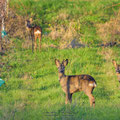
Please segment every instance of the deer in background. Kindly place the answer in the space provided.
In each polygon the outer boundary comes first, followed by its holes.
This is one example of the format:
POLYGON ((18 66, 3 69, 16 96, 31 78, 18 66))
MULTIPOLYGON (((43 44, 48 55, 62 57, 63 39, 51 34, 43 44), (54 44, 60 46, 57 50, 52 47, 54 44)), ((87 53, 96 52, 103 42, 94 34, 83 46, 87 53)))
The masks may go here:
POLYGON ((34 48, 35 52, 37 49, 37 39, 39 39, 39 52, 41 49, 41 44, 42 32, 42 28, 41 27, 36 25, 32 26, 32 23, 33 21, 31 17, 29 20, 26 20, 26 28, 29 33, 29 40, 31 36, 32 42, 32 52, 34 48))
POLYGON ((71 103, 72 101, 72 97, 73 93, 80 91, 82 91, 89 97, 90 105, 91 106, 93 106, 94 108, 95 104, 95 99, 93 95, 92 94, 93 91, 96 86, 96 82, 92 76, 88 75, 66 75, 64 74, 65 70, 65 67, 68 63, 68 59, 62 61, 62 63, 60 63, 60 61, 56 59, 55 58, 55 63, 58 69, 58 71, 59 81, 63 91, 64 91, 66 95, 66 99, 65 103, 67 104, 68 102, 71 103))
POLYGON ((120 82, 120 64, 119 66, 113 58, 112 62, 116 70, 116 73, 118 78, 119 84, 120 82))

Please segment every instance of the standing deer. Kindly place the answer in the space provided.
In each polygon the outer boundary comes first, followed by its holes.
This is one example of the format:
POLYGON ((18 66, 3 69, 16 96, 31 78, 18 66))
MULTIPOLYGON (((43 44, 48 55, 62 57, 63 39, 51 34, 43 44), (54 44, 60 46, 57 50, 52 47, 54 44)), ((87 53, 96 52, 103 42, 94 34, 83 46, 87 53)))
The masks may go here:
POLYGON ((59 81, 63 91, 64 91, 66 95, 66 99, 65 104, 69 103, 67 102, 71 103, 72 101, 72 97, 73 93, 80 91, 82 91, 89 97, 90 105, 91 106, 93 106, 94 108, 95 104, 95 99, 93 95, 92 94, 93 90, 96 86, 96 82, 92 76, 88 75, 68 75, 68 76, 64 74, 65 70, 65 67, 68 63, 68 59, 62 61, 62 63, 60 63, 60 61, 56 59, 55 58, 55 63, 58 69, 58 71, 59 81))
POLYGON ((39 52, 41 48, 41 44, 42 32, 42 28, 41 27, 36 25, 32 26, 32 17, 30 20, 26 20, 26 28, 30 35, 29 36, 29 40, 31 36, 32 40, 32 52, 34 48, 35 52, 37 49, 37 39, 39 39, 39 52), (33 43, 33 41, 34 41, 34 42, 33 43))
POLYGON ((116 70, 116 73, 118 78, 119 84, 120 82, 120 64, 119 66, 113 58, 112 62, 116 70))

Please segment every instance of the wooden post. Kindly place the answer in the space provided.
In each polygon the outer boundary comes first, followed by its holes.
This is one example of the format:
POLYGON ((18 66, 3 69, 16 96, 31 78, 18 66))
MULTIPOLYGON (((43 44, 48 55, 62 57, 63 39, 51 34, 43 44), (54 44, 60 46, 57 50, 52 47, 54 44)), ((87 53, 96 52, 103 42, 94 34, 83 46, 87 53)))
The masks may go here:
POLYGON ((0 0, 0 52, 2 52, 2 35, 1 37, 2 34, 1 33, 4 26, 3 24, 4 22, 4 20, 3 20, 5 16, 5 11, 6 13, 5 8, 5 4, 6 0, 0 0))
POLYGON ((1 34, 2 28, 1 30, 2 26, 2 21, 0 17, 0 52, 2 52, 2 38, 1 34))

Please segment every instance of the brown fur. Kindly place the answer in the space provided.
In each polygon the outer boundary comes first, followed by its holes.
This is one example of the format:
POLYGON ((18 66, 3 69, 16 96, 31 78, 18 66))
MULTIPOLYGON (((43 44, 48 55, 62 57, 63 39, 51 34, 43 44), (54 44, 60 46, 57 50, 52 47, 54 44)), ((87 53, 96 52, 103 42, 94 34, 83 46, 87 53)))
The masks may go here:
POLYGON ((120 65, 117 64, 115 60, 112 60, 112 62, 116 70, 116 73, 118 78, 119 84, 120 82, 120 65))
POLYGON ((65 103, 67 104, 69 101, 71 104, 72 100, 72 97, 73 93, 80 91, 83 91, 89 98, 90 102, 90 106, 95 106, 95 99, 93 95, 92 94, 93 90, 96 86, 96 82, 92 76, 88 75, 73 75, 69 76, 71 75, 68 76, 64 74, 64 69, 65 67, 68 63, 68 58, 67 60, 63 60, 63 61, 61 64, 60 61, 56 59, 55 62, 56 65, 58 69, 59 79, 59 81, 63 91, 64 91, 66 95, 66 99, 65 103))
POLYGON ((35 51, 37 50, 37 39, 39 39, 39 50, 41 50, 41 44, 42 32, 42 28, 39 26, 34 25, 36 26, 32 26, 32 19, 28 20, 26 22, 26 28, 30 35, 32 39, 32 52, 33 50, 33 46, 35 51), (34 46, 33 43, 33 38, 34 40, 34 46), (38 31, 39 31, 39 33, 35 33, 38 31))

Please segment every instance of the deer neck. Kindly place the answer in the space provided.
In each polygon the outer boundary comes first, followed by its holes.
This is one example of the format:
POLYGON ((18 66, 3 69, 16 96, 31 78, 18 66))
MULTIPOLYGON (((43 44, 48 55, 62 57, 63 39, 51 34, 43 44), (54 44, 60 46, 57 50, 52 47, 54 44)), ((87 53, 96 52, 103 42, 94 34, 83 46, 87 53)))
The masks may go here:
POLYGON ((27 27, 30 28, 32 28, 32 25, 29 23, 27 23, 27 27))
POLYGON ((64 72, 60 72, 58 73, 59 79, 60 82, 61 80, 61 79, 65 77, 65 76, 64 72))

